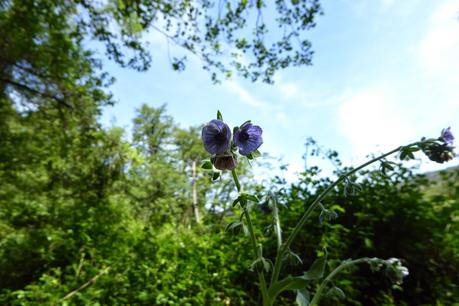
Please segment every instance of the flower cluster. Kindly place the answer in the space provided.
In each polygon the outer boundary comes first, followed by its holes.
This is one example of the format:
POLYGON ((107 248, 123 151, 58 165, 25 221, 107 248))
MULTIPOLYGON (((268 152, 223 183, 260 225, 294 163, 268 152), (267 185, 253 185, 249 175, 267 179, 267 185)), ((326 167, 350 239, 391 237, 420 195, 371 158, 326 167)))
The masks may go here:
POLYGON ((237 164, 236 151, 238 150, 241 155, 249 157, 260 147, 263 142, 262 137, 262 129, 258 126, 253 124, 249 121, 246 122, 239 127, 233 128, 234 134, 233 136, 228 125, 219 118, 212 120, 206 125, 203 127, 201 136, 203 141, 204 147, 212 156, 211 161, 215 168, 222 170, 231 170, 235 168, 237 164))
POLYGON ((426 154, 429 159, 436 162, 441 163, 447 162, 453 159, 455 156, 454 150, 455 148, 453 144, 454 142, 454 137, 451 131, 450 127, 442 130, 440 137, 438 139, 434 139, 421 146, 422 151, 426 154))
POLYGON ((409 274, 408 268, 402 265, 402 263, 400 259, 396 258, 389 258, 386 262, 387 265, 386 270, 387 275, 391 278, 393 282, 397 284, 401 284, 403 282, 403 278, 407 277, 409 274))

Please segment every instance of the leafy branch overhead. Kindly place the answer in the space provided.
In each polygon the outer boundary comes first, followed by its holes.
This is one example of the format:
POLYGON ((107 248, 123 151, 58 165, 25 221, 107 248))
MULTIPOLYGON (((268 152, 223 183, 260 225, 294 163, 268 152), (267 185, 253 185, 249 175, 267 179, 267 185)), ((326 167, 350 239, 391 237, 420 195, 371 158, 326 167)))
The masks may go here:
MULTIPOLYGON (((102 5, 98 5, 91 1, 77 1, 87 12, 88 17, 79 21, 84 31, 92 33, 93 37, 105 43, 108 55, 121 65, 143 70, 147 69, 152 61, 144 35, 148 32, 156 31, 165 36, 169 42, 184 48, 202 59, 203 68, 210 71, 213 80, 217 81, 220 73, 229 77, 234 71, 254 81, 261 79, 270 84, 275 71, 291 66, 310 65, 312 53, 310 42, 303 37, 302 32, 314 27, 316 15, 321 13, 321 8, 318 0, 276 1, 251 0, 225 1, 203 1, 199 3, 188 0, 177 1, 141 0, 132 1, 118 0, 102 5), (123 48, 130 50, 132 54, 127 56, 123 48), (111 26, 114 21, 117 27, 114 31, 111 26), (268 31, 270 40, 267 36, 268 31)), ((177 70, 185 69, 186 57, 172 59, 172 67, 177 70)))
MULTIPOLYGON (((4 52, 0 61, 13 63, 21 66, 20 70, 29 69, 39 79, 42 74, 49 73, 38 68, 39 60, 33 56, 34 52, 43 48, 49 48, 49 57, 61 59, 63 65, 74 56, 82 56, 96 63, 92 53, 88 50, 78 54, 83 41, 90 39, 100 41, 103 45, 107 56, 122 66, 144 71, 150 67, 152 60, 151 47, 148 36, 156 32, 165 37, 168 43, 183 48, 200 59, 204 69, 209 71, 214 82, 218 82, 222 76, 230 77, 234 72, 253 81, 261 80, 272 84, 275 72, 290 66, 301 66, 311 64, 312 52, 310 43, 304 36, 304 32, 315 26, 316 16, 322 13, 319 0, 274 1, 252 0, 224 1, 203 1, 197 2, 189 0, 171 1, 149 0, 121 0, 99 1, 82 0, 72 1, 38 1, 34 6, 28 5, 28 1, 7 2, 0 7, 1 29, 15 29, 14 34, 2 31, 0 41, 2 47, 14 45, 17 52, 4 52), (15 57, 21 53, 21 46, 27 46, 31 51, 31 56, 15 57), (18 33, 29 33, 30 41, 23 41, 18 33)), ((186 53, 180 52, 182 56, 170 58, 172 68, 176 70, 186 69, 186 53)))

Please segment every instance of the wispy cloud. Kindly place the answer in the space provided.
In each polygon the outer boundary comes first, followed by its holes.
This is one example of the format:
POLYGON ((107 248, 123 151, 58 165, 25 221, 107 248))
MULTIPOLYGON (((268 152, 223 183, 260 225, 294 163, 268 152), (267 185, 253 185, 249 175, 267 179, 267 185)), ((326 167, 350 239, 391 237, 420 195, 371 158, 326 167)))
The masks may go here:
POLYGON ((459 22, 458 18, 459 14, 459 0, 450 0, 438 7, 432 14, 428 25, 428 29, 425 35, 422 39, 418 47, 418 58, 420 65, 425 72, 431 76, 439 76, 451 78, 455 81, 459 81, 459 22))
POLYGON ((311 85, 303 85, 302 82, 306 82, 306 80, 287 81, 280 76, 278 76, 275 81, 275 85, 274 86, 277 92, 281 99, 280 101, 286 104, 292 104, 296 106, 300 106, 304 108, 321 108, 336 105, 343 100, 344 96, 348 95, 347 91, 337 94, 339 95, 334 94, 332 95, 324 91, 319 97, 316 91, 311 90, 311 85), (316 95, 314 96, 310 95, 313 91, 316 95))
POLYGON ((338 111, 339 124, 341 133, 346 137, 353 147, 355 154, 362 155, 375 151, 379 146, 383 149, 398 145, 409 140, 413 135, 413 131, 411 123, 402 112, 402 110, 398 105, 399 97, 388 88, 371 88, 352 94, 344 100, 338 111))
POLYGON ((228 90, 231 94, 233 94, 239 98, 241 102, 242 102, 252 107, 256 108, 260 108, 265 106, 268 104, 259 99, 247 90, 239 83, 238 82, 233 80, 228 80, 230 81, 225 81, 223 84, 224 88, 228 90))

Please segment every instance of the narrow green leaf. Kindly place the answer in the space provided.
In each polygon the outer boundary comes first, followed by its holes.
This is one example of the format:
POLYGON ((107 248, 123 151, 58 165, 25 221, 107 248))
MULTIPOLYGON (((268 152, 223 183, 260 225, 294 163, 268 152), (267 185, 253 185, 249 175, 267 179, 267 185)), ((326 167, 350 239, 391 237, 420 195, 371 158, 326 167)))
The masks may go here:
POLYGON ((319 221, 321 225, 324 221, 330 221, 337 218, 338 216, 338 214, 334 211, 326 209, 323 209, 320 214, 319 217, 319 221))
POLYGON ((213 166, 210 160, 206 159, 208 160, 203 160, 201 166, 201 168, 207 170, 211 170, 213 166))
POLYGON ((252 152, 251 155, 253 158, 256 158, 261 156, 261 153, 257 150, 256 150, 252 152))
POLYGON ((295 253, 290 250, 288 252, 289 259, 290 258, 295 266, 297 264, 302 264, 303 262, 301 258, 300 258, 298 254, 295 253))
POLYGON ((271 270, 272 266, 272 264, 270 260, 263 257, 261 258, 263 265, 263 267, 266 272, 269 272, 271 270))
POLYGON ((241 193, 240 198, 241 196, 241 200, 250 201, 257 203, 259 203, 259 198, 258 200, 257 196, 245 193, 241 193))
POLYGON ((345 294, 342 289, 339 288, 335 286, 331 288, 330 288, 326 294, 326 296, 339 299, 343 299, 345 298, 345 294))
POLYGON ((267 272, 269 272, 271 270, 272 264, 270 260, 263 257, 259 257, 259 258, 252 262, 252 263, 249 267, 249 269, 253 271, 257 266, 259 269, 263 269, 267 272))
POLYGON ((297 292, 296 298, 296 302, 298 306, 309 306, 310 302, 310 296, 308 290, 304 289, 300 289, 295 291, 297 292))
POLYGON ((223 118, 221 113, 218 109, 217 114, 217 119, 223 121, 223 118))
POLYGON ((239 227, 243 226, 243 223, 240 221, 234 221, 230 223, 226 226, 225 230, 226 232, 230 231, 234 231, 238 229, 239 227))
POLYGON ((213 181, 217 180, 220 176, 220 172, 216 172, 218 171, 214 172, 213 171, 212 177, 212 181, 213 181))
POLYGON ((232 204, 232 207, 235 207, 241 200, 240 196, 234 200, 232 204))
POLYGON ((282 292, 286 290, 296 290, 303 289, 307 286, 308 282, 309 281, 302 276, 294 277, 290 276, 288 277, 287 277, 282 280, 276 282, 269 288, 268 292, 268 296, 269 296, 271 300, 273 300, 282 292))
POLYGON ((322 257, 315 260, 308 271, 304 273, 304 277, 308 280, 314 280, 322 278, 324 274, 327 260, 327 253, 322 257))

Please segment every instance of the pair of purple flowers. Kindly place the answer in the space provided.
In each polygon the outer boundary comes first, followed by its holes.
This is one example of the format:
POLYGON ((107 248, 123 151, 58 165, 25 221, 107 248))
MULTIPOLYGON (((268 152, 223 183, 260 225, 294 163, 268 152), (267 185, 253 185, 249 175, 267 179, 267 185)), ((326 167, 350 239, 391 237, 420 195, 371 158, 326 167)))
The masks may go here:
POLYGON ((249 121, 239 127, 235 127, 233 138, 229 126, 221 120, 215 118, 202 128, 202 138, 205 150, 214 156, 211 159, 213 165, 220 170, 232 170, 236 167, 237 163, 234 152, 237 148, 240 154, 248 157, 260 147, 263 142, 262 137, 262 129, 258 126, 254 125, 249 121))

